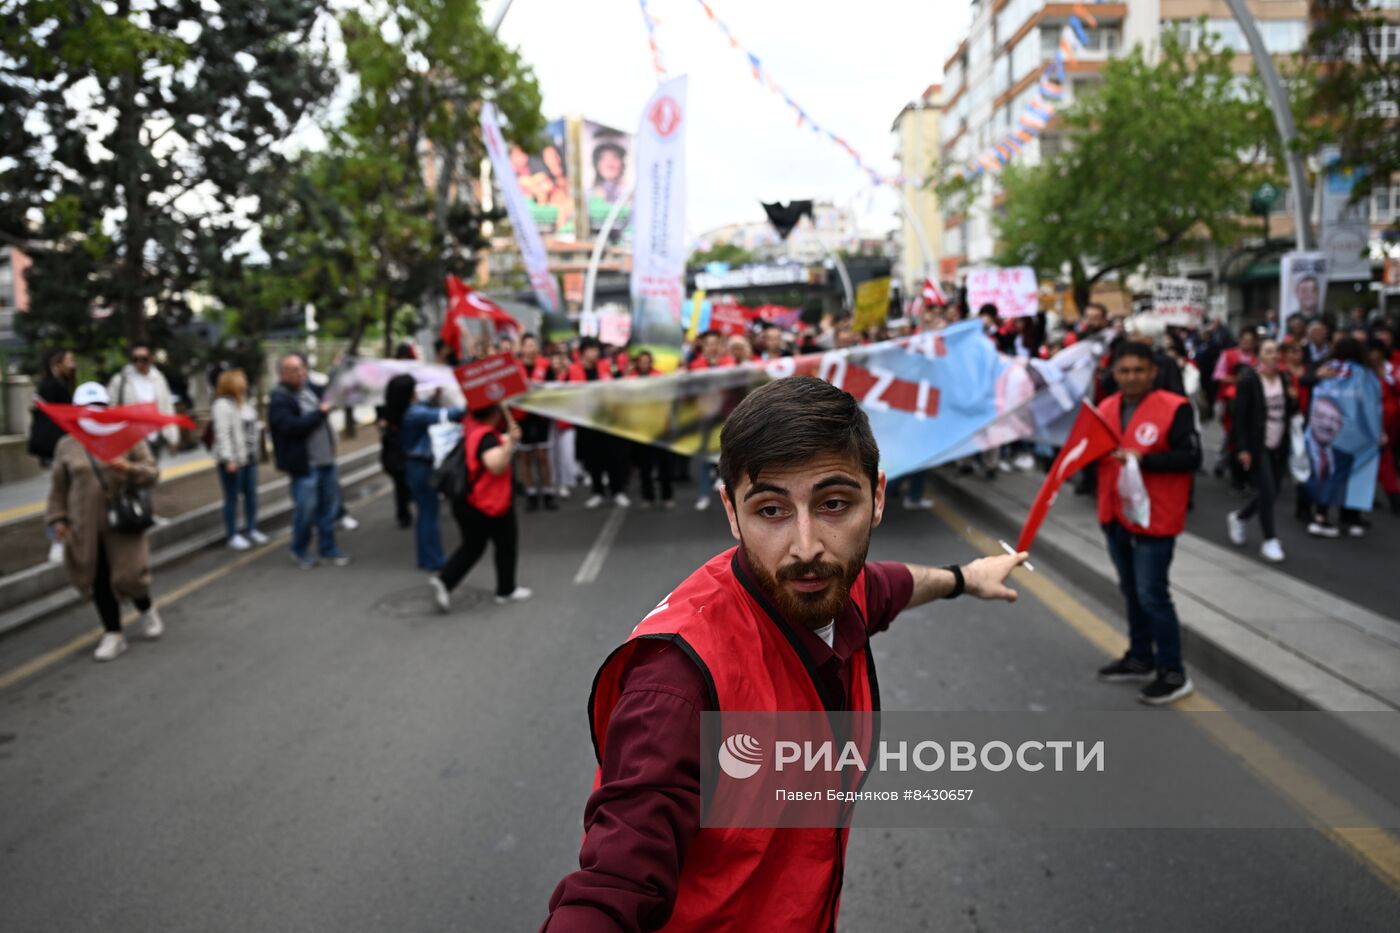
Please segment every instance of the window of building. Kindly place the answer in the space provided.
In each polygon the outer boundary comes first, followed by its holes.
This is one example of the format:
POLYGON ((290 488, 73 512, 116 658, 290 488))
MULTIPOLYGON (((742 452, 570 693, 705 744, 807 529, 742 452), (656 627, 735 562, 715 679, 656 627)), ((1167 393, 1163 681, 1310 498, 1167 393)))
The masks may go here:
POLYGON ((1042 5, 1041 0, 1012 0, 996 15, 996 40, 999 44, 1008 42, 1021 27, 1025 24, 1026 20, 1040 9, 1042 5))
POLYGON ((1371 222, 1378 224, 1388 224, 1400 219, 1400 184, 1386 186, 1377 186, 1372 189, 1370 206, 1371 222))
MULTIPOLYGON (((1121 30, 1116 27, 1084 28, 1086 43, 1081 46, 1084 51, 1095 53, 1115 54, 1119 49, 1121 44, 1121 30)), ((1042 27, 1040 31, 1041 54, 1044 60, 1052 59, 1057 50, 1063 33, 1063 27, 1058 25, 1042 27)))
MULTIPOLYGON (((1238 52, 1248 52, 1249 48, 1239 24, 1233 19, 1208 19, 1203 30, 1198 20, 1167 21, 1163 23, 1163 29, 1175 29, 1189 49, 1199 48, 1203 34, 1215 36, 1222 47, 1238 52)), ((1258 20, 1257 25, 1266 49, 1270 54, 1289 54, 1303 51, 1307 38, 1307 23, 1303 20, 1258 20)))
POLYGON ((15 289, 14 272, 9 249, 0 252, 0 308, 12 310, 15 306, 15 289))

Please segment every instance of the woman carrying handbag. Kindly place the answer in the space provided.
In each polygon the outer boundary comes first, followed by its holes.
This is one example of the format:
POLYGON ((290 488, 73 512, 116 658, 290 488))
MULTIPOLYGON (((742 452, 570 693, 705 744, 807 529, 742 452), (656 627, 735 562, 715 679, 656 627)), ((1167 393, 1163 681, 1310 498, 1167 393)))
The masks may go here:
MULTIPOLYGON (((142 631, 149 640, 159 638, 165 629, 157 609, 152 605, 149 549, 144 529, 150 525, 149 494, 160 473, 148 444, 143 440, 109 463, 101 463, 71 436, 64 436, 56 446, 45 522, 65 546, 64 562, 70 581, 84 598, 95 602, 104 631, 93 657, 99 661, 112 661, 126 650, 127 642, 122 630, 120 600, 129 599, 142 614, 142 631)), ((80 384, 73 397, 73 405, 105 407, 110 403, 107 391, 99 383, 80 384)))

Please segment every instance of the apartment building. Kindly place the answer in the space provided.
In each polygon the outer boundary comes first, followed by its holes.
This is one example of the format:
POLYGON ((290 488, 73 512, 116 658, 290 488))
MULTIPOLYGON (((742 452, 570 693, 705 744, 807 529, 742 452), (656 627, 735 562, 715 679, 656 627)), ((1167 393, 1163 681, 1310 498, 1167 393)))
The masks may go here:
POLYGON ((940 85, 930 85, 917 99, 905 105, 893 123, 892 130, 896 138, 896 157, 903 180, 900 212, 901 222, 897 243, 896 271, 906 296, 918 293, 926 276, 940 276, 939 261, 942 254, 943 222, 937 194, 931 187, 922 183, 931 172, 941 155, 940 138, 942 105, 940 85), (931 265, 926 269, 925 250, 931 265))
MULTIPOLYGON (((1011 130, 1037 89, 1044 67, 1053 59, 1064 28, 1077 5, 1036 0, 974 0, 971 26, 944 65, 944 109, 941 124, 943 156, 957 163, 976 157, 1011 130)), ((1239 70, 1244 74, 1250 67, 1246 42, 1223 0, 1127 0, 1123 2, 1084 3, 1097 24, 1084 30, 1086 41, 1066 68, 1062 109, 1098 80, 1105 62, 1139 44, 1150 50, 1156 47, 1163 29, 1179 29, 1190 42, 1206 29, 1239 54, 1239 70)), ((995 174, 980 175, 965 211, 944 216, 943 251, 948 274, 990 261, 995 251, 995 222, 999 193, 995 174)), ((1308 30, 1308 0, 1250 0, 1268 50, 1277 55, 1297 54, 1305 47, 1308 30)), ((1015 157, 1030 164, 1055 152, 1064 141, 1054 123, 1015 157)))

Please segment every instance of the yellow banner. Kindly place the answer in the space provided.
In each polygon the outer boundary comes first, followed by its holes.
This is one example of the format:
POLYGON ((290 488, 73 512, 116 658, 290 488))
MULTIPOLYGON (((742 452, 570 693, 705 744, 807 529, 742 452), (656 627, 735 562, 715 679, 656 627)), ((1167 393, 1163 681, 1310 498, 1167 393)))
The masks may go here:
POLYGON ((891 277, 883 277, 862 282, 856 287, 853 329, 858 333, 862 333, 869 328, 883 324, 887 319, 889 307, 889 298, 891 283, 891 277))

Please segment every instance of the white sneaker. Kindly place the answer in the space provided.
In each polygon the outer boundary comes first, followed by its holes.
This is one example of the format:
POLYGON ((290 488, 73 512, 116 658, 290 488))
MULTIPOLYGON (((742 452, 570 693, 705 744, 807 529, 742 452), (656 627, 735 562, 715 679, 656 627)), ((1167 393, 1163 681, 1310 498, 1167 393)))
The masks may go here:
POLYGON ((1350 537, 1359 538, 1364 536, 1366 532, 1365 526, 1359 525, 1348 525, 1346 528, 1346 532, 1350 537))
POLYGON ((996 468, 1004 473, 1011 473, 1014 469, 1010 461, 1004 460, 999 460, 997 463, 996 468))
POLYGON ((530 589, 518 586, 507 596, 495 596, 495 603, 499 605, 504 605, 511 602, 518 602, 528 600, 533 594, 530 589))
POLYGON ((232 550, 239 551, 246 551, 252 546, 249 540, 240 534, 236 534, 227 540, 227 547, 232 550))
POLYGON ((1285 558, 1284 552, 1278 539, 1272 538, 1263 542, 1260 549, 1260 554, 1264 559, 1275 563, 1282 562, 1285 558))
POLYGON ((341 518, 340 527, 347 532, 356 530, 361 525, 354 517, 347 513, 341 518))
POLYGON ((701 512, 706 511, 710 508, 711 502, 710 498, 707 496, 697 500, 695 504, 695 510, 701 512))
POLYGON ((1231 511, 1226 515, 1228 537, 1235 546, 1244 546, 1247 541, 1247 523, 1239 517, 1237 512, 1231 511))
POLYGON ((1028 472, 1034 469, 1036 463, 1034 455, 1027 453, 1023 453, 1016 456, 1013 461, 1015 469, 1022 472, 1028 472))
POLYGON ((621 508, 627 508, 632 504, 630 499, 624 492, 619 492, 613 497, 613 501, 616 507, 621 508))
POLYGON ((604 503, 605 499, 602 495, 598 494, 591 495, 585 502, 583 506, 587 509, 596 509, 604 503))
POLYGON ((1316 521, 1312 521, 1307 525, 1307 529, 1308 534, 1316 537, 1331 538, 1336 538, 1340 535, 1336 526, 1324 522, 1316 521))
POLYGON ((148 639, 153 640, 159 639, 164 633, 163 621, 155 605, 145 612, 142 617, 142 628, 144 636, 148 639))
POLYGON ((247 536, 249 541, 255 546, 261 546, 267 544, 270 539, 267 535, 258 530, 254 529, 247 536))
POLYGON ((444 613, 448 612, 450 608, 450 593, 443 581, 437 575, 429 576, 429 584, 433 591, 434 601, 440 611, 444 613))
POLYGON ((562 500, 566 500, 570 498, 571 492, 568 485, 564 484, 559 486, 556 491, 558 498, 562 500))
POLYGON ((50 547, 48 554, 48 562, 53 563, 62 563, 64 559, 64 545, 59 542, 53 542, 50 547))
POLYGON ((102 637, 94 653, 94 660, 101 662, 114 660, 127 650, 128 644, 123 634, 114 632, 106 632, 102 637))

